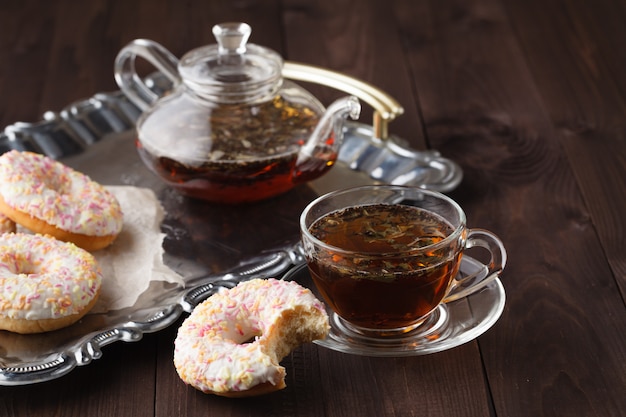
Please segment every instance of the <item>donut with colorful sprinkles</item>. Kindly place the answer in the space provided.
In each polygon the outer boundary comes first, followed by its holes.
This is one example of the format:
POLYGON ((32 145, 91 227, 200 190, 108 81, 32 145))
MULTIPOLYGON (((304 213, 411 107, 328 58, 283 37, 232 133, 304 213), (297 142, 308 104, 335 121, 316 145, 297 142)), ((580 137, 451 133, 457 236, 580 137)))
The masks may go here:
POLYGON ((100 269, 93 255, 71 243, 60 241, 49 236, 20 233, 5 233, 0 236, 0 329, 25 334, 38 333, 56 330, 70 325, 82 318, 95 304, 99 296, 102 278, 100 269))
POLYGON ((87 176, 65 165, 46 156, 30 152, 13 150, 0 155, 0 212, 18 224, 36 233, 50 235, 58 239, 71 242, 89 251, 101 249, 111 244, 121 231, 123 224, 123 214, 119 203, 113 194, 87 176))
POLYGON ((264 394, 285 388, 285 369, 278 363, 299 345, 326 337, 329 330, 328 317, 322 303, 307 289, 294 282, 271 279, 254 279, 239 284, 231 289, 224 289, 198 305, 180 327, 175 342, 174 363, 181 380, 203 392, 229 397, 242 397, 264 394))

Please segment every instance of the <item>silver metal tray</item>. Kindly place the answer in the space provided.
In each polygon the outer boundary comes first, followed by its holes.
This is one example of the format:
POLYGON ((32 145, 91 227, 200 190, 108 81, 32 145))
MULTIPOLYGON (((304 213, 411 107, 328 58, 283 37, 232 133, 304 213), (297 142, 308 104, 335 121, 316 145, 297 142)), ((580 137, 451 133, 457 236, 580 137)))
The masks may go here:
POLYGON ((103 94, 70 105, 58 113, 48 112, 39 123, 15 123, 0 133, 0 153, 13 149, 33 151, 46 154, 90 175, 95 180, 106 185, 134 185, 153 189, 168 213, 161 227, 166 236, 163 244, 166 264, 185 278, 185 287, 160 282, 152 284, 132 307, 103 314, 90 314, 74 325, 54 332, 32 335, 20 335, 0 330, 0 385, 17 385, 32 384, 57 378, 102 356, 102 347, 118 341, 139 341, 143 334, 163 330, 223 286, 229 287, 246 278, 280 276, 303 261, 296 244, 298 237, 297 218, 306 204, 320 194, 343 187, 377 182, 413 185, 445 192, 454 189, 461 181, 461 170, 455 163, 442 157, 435 151, 420 152, 411 149, 398 138, 392 137, 384 142, 371 140, 372 127, 356 123, 348 124, 337 165, 323 178, 298 187, 286 194, 263 202, 241 206, 222 206, 185 198, 165 186, 143 166, 134 149, 134 124, 140 111, 119 92, 103 94))

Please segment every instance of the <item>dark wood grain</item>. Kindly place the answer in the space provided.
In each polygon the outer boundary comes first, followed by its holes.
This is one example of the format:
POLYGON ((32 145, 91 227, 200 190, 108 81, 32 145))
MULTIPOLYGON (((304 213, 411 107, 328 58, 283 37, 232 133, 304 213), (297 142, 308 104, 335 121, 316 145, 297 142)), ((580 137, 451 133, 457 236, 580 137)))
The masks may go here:
MULTIPOLYGON (((347 74, 370 83, 389 93, 400 102, 406 112, 389 126, 390 133, 408 140, 416 149, 425 149, 426 145, 424 139, 419 111, 409 69, 403 61, 404 57, 402 39, 397 29, 391 8, 384 2, 361 2, 357 0, 341 0, 330 2, 313 2, 298 0, 284 1, 284 23, 287 48, 285 52, 289 60, 308 63, 347 74)), ((342 94, 312 85, 311 90, 327 103, 342 94)), ((371 109, 365 104, 360 120, 371 124, 371 109)))
MULTIPOLYGON (((616 387, 624 387, 623 367, 605 369, 605 363, 619 363, 625 349, 618 341, 624 333, 623 301, 616 286, 580 191, 575 171, 580 171, 580 160, 572 160, 562 152, 560 134, 543 102, 542 90, 537 86, 504 9, 498 1, 425 4, 430 25, 414 26, 407 20, 403 27, 413 38, 421 41, 410 59, 415 68, 426 130, 432 146, 450 152, 466 171, 465 184, 454 194, 468 212, 470 224, 486 227, 500 234, 511 251, 505 281, 509 296, 505 319, 480 342, 497 413, 504 415, 548 415, 556 409, 566 415, 608 415, 624 406, 616 387), (510 390, 499 389, 511 383, 519 388, 512 399, 510 390), (591 275, 595 277, 596 286, 589 283, 591 275)), ((412 5, 398 5, 398 16, 406 17, 412 5)))
POLYGON ((524 31, 519 37, 545 107, 555 126, 556 134, 562 145, 584 202, 585 211, 570 217, 573 228, 588 230, 592 236, 584 238, 579 231, 571 236, 580 242, 578 251, 574 253, 574 269, 568 279, 579 288, 578 297, 594 301, 582 304, 571 298, 572 324, 566 342, 580 346, 571 362, 576 364, 578 371, 571 374, 562 371, 554 376, 555 383, 545 390, 554 390, 558 385, 569 391, 572 399, 568 406, 572 413, 612 415, 611 409, 626 409, 626 398, 622 395, 626 380, 624 367, 611 368, 610 363, 626 358, 626 347, 618 338, 626 333, 626 319, 622 308, 626 284, 626 268, 624 255, 626 222, 619 211, 607 210, 615 201, 622 205, 626 198, 626 160, 623 116, 626 112, 626 103, 622 94, 626 86, 623 74, 618 68, 626 63, 626 52, 616 39, 626 39, 626 29, 619 23, 626 15, 624 2, 603 1, 590 5, 580 2, 549 2, 530 6, 525 11, 517 10, 514 2, 508 2, 507 8, 515 26, 519 26, 518 16, 541 9, 549 11, 536 21, 540 31, 548 26, 559 28, 554 39, 538 39, 536 33, 524 31), (550 56, 552 65, 548 66, 542 56, 550 56), (600 372, 603 376, 602 381, 596 379, 600 372))
POLYGON ((135 416, 142 417, 153 416, 155 407, 154 394, 156 344, 154 335, 148 335, 143 342, 130 344, 124 343, 106 347, 104 357, 82 368, 78 368, 61 379, 46 382, 32 386, 4 387, 0 388, 0 415, 10 417, 18 416, 47 417, 54 415, 61 415, 71 417, 86 416, 135 416))
POLYGON ((531 65, 531 70, 547 111, 552 119, 577 180, 604 250, 622 293, 626 294, 626 267, 624 256, 626 222, 623 215, 606 209, 609 201, 626 199, 626 155, 623 146, 626 140, 623 127, 626 102, 623 93, 626 89, 623 69, 626 64, 626 50, 618 40, 626 39, 626 28, 619 23, 626 15, 626 5, 619 1, 602 1, 591 5, 584 2, 554 2, 531 4, 519 10, 515 2, 508 2, 507 9, 516 28, 530 14, 541 17, 535 24, 543 30, 555 26, 559 29, 554 38, 541 38, 536 31, 519 31, 520 46, 531 65), (547 9, 547 13, 537 13, 547 9))
MULTIPOLYGON (((155 39, 178 56, 195 47, 214 42, 210 27, 223 21, 245 21, 253 26, 252 42, 274 48, 287 59, 325 67, 363 79, 387 91, 402 103, 406 113, 390 125, 390 130, 418 149, 434 148, 463 166, 464 182, 450 194, 466 209, 469 226, 491 229, 503 239, 510 256, 503 278, 508 300, 503 316, 485 335, 458 348, 428 356, 404 358, 371 358, 342 354, 312 345, 301 346, 283 361, 288 373, 286 390, 263 397, 235 400, 202 394, 181 382, 172 364, 173 342, 179 322, 134 344, 118 343, 104 348, 104 357, 59 379, 31 386, 0 387, 0 415, 5 416, 294 416, 623 416, 626 409, 626 217, 626 25, 626 3, 621 0, 453 0, 437 1, 265 0, 210 1, 135 0, 51 1, 11 0, 0 2, 0 122, 4 126, 18 121, 35 122, 48 110, 59 111, 67 105, 101 91, 117 90, 113 77, 113 62, 118 51, 133 38, 155 39)), ((272 224, 263 221, 269 211, 289 219, 313 196, 303 186, 290 195, 258 206, 256 212, 234 209, 231 221, 259 224, 259 231, 240 243, 228 223, 218 232, 237 255, 255 253, 272 233, 272 224)), ((342 93, 314 85, 306 85, 327 104, 342 93)), ((171 208, 181 219, 206 207, 192 204, 171 208)), ((211 245, 198 249, 198 257, 211 258, 211 245)), ((229 259, 210 260, 217 270, 228 265, 229 259)), ((196 240, 216 240, 198 229, 196 240)), ((291 231, 297 228, 295 220, 281 223, 291 231)), ((366 109, 361 122, 368 123, 372 110, 366 109)), ((288 232, 275 229, 275 237, 288 232)))
MULTIPOLYGON (((415 106, 415 92, 411 90, 410 69, 393 57, 402 56, 402 40, 394 22, 396 18, 389 6, 381 2, 366 3, 351 1, 341 1, 321 6, 315 3, 287 2, 286 18, 286 30, 289 58, 296 61, 309 62, 321 61, 317 64, 369 81, 394 95, 405 106, 405 114, 390 125, 390 131, 408 140, 417 149, 425 147, 419 110, 415 106), (353 48, 353 44, 359 44, 360 48, 353 48)), ((396 360, 369 360, 363 370, 359 370, 360 359, 355 360, 335 353, 325 354, 326 360, 322 363, 331 363, 326 378, 331 378, 333 373, 344 374, 360 372, 340 389, 330 388, 324 397, 336 398, 333 403, 343 402, 344 406, 328 408, 327 415, 413 415, 431 407, 438 408, 447 414, 486 415, 487 410, 483 404, 478 403, 475 409, 466 406, 467 401, 447 401, 449 395, 460 398, 459 392, 448 387, 432 395, 424 394, 434 389, 425 381, 434 380, 458 380, 459 386, 465 387, 468 399, 473 396, 486 397, 480 370, 480 363, 475 350, 468 348, 459 351, 459 360, 449 362, 446 368, 421 366, 419 360, 406 360, 400 365, 396 360), (381 393, 380 397, 363 398, 362 391, 373 391, 381 393), (404 399, 414 396, 416 391, 422 394, 415 403, 407 403, 404 399), (398 375, 392 375, 385 372, 390 367, 404 371, 398 375), (419 370, 419 378, 408 378, 414 370, 419 370), (398 381, 394 376, 403 379, 398 381)), ((421 16, 412 14, 418 21, 421 16)), ((369 112, 362 117, 369 118, 369 112)))

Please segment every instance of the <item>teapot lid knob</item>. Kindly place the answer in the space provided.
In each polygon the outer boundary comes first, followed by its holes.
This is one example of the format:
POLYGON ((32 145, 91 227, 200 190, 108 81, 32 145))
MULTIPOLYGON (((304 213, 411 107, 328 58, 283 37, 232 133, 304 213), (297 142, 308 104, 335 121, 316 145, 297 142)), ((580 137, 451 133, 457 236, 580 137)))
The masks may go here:
POLYGON ((282 84, 282 71, 283 61, 279 54, 272 50, 252 43, 247 43, 252 31, 250 26, 244 22, 217 24, 212 29, 218 43, 194 49, 183 56, 179 61, 178 70, 183 82, 187 86, 198 96, 212 102, 225 103, 241 103, 273 96, 282 84))
POLYGON ((246 51, 246 45, 251 33, 251 27, 245 23, 240 23, 226 23, 215 25, 212 30, 219 46, 218 54, 244 54, 246 51))

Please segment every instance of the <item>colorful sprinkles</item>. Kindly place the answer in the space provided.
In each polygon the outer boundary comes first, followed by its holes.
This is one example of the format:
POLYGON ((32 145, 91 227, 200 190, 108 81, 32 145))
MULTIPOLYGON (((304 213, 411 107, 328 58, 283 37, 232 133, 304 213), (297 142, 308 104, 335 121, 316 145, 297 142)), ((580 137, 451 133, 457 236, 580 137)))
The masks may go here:
POLYGON ((247 390, 259 384, 268 382, 274 385, 278 384, 284 376, 284 369, 277 363, 281 358, 273 358, 265 345, 271 333, 276 331, 276 319, 286 311, 298 308, 315 309, 326 314, 323 306, 310 291, 294 282, 288 281, 254 279, 241 283, 232 289, 224 289, 196 307, 192 313, 184 322, 179 330, 175 343, 174 364, 181 379, 187 383, 204 392, 214 392, 218 393, 247 390))
POLYGON ((65 165, 46 156, 30 152, 22 152, 14 150, 0 155, 0 195, 7 205, 14 209, 28 214, 58 228, 74 233, 92 236, 103 236, 116 235, 122 230, 123 216, 119 203, 113 195, 101 185, 93 181, 89 177, 70 168, 65 165))
POLYGON ((12 319, 25 319, 30 320, 53 319, 81 312, 99 291, 102 278, 100 270, 93 255, 71 243, 62 242, 48 236, 17 233, 0 234, 0 316, 12 319))

